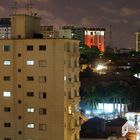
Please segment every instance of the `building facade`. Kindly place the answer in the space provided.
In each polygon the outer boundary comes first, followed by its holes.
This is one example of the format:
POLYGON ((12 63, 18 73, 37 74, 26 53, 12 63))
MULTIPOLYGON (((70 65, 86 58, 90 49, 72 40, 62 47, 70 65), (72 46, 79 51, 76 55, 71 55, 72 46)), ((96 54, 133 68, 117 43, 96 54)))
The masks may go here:
POLYGON ((105 29, 103 28, 96 28, 80 27, 68 26, 64 26, 60 31, 60 38, 69 38, 76 39, 80 41, 80 44, 84 44, 90 47, 90 48, 92 47, 96 47, 102 52, 106 51, 105 50, 105 29))
POLYGON ((139 52, 140 50, 140 32, 136 32, 135 37, 136 35, 136 51, 139 52))
POLYGON ((11 19, 9 18, 0 18, 0 39, 9 38, 11 38, 11 19))
POLYGON ((1 110, 0 121, 0 133, 1 131, 0 139, 3 140, 69 140, 79 140, 80 123, 79 122, 79 104, 80 100, 79 93, 79 88, 80 84, 79 79, 79 42, 75 40, 63 39, 46 39, 34 38, 34 34, 39 33, 39 24, 40 18, 34 16, 20 15, 12 15, 12 35, 11 39, 2 39, 0 42, 0 67, 0 79, 1 87, 0 89, 1 95, 0 99, 1 103, 0 110, 1 110))

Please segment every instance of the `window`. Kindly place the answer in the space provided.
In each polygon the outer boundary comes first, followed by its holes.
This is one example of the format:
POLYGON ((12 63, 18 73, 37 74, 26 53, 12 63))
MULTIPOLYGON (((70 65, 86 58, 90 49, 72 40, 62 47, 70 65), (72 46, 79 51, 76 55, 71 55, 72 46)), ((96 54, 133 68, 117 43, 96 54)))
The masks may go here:
POLYGON ((39 92, 39 98, 42 99, 46 99, 47 97, 47 93, 45 92, 39 92))
POLYGON ((42 51, 46 50, 46 45, 39 45, 39 50, 42 51))
POLYGON ((39 60, 39 67, 46 67, 47 63, 46 60, 39 60))
POLYGON ((21 72, 21 69, 18 69, 18 72, 21 72))
POLYGON ((28 65, 34 65, 34 61, 32 60, 27 60, 26 63, 28 65))
POLYGON ((3 49, 5 53, 6 52, 9 52, 10 50, 10 46, 8 45, 4 45, 3 49))
POLYGON ((70 105, 68 108, 68 114, 72 114, 72 107, 70 105))
POLYGON ((29 124, 27 124, 27 128, 34 128, 35 127, 33 123, 29 124))
POLYGON ((18 103, 21 104, 23 102, 20 100, 18 100, 18 103))
POLYGON ((18 116, 18 119, 21 119, 22 117, 23 116, 18 116))
POLYGON ((34 92, 27 92, 27 96, 32 97, 34 96, 34 92))
POLYGON ((33 81, 34 79, 34 77, 32 76, 27 76, 27 81, 33 81))
POLYGON ((11 127, 11 123, 4 123, 4 127, 11 127))
POLYGON ((40 115, 44 115, 48 113, 47 112, 46 108, 39 108, 39 113, 40 115))
POLYGON ((33 51, 33 45, 27 45, 27 51, 33 51))
POLYGON ((11 140, 11 138, 4 138, 4 140, 11 140))
POLYGON ((27 112, 34 112, 34 108, 27 108, 27 112))
POLYGON ((22 85, 18 84, 18 88, 21 88, 21 86, 22 85))
POLYGON ((39 82, 42 83, 46 83, 46 76, 39 76, 39 82))
POLYGON ((4 76, 3 79, 5 81, 10 81, 10 76, 4 76))
POLYGON ((22 133, 22 131, 18 131, 18 134, 21 135, 22 133))
POLYGON ((18 57, 21 57, 21 53, 18 53, 18 57))
POLYGON ((39 130, 46 130, 47 128, 47 124, 39 124, 39 130))
POLYGON ((6 65, 11 65, 11 61, 9 60, 4 60, 3 64, 6 65))
POLYGON ((10 112, 11 110, 11 108, 9 107, 4 107, 4 112, 10 112))
POLYGON ((7 91, 4 91, 3 94, 4 97, 10 97, 11 96, 11 92, 7 91))

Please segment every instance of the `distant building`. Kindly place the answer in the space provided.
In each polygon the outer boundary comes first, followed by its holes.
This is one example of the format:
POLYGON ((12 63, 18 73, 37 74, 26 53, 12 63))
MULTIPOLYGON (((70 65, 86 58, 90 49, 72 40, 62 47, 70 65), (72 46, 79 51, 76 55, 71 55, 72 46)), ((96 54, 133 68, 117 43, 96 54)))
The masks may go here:
POLYGON ((59 36, 59 31, 56 31, 54 28, 54 26, 51 26, 41 25, 41 33, 43 34, 43 38, 58 38, 59 36))
POLYGON ((136 39, 136 51, 139 52, 140 50, 140 31, 139 31, 135 33, 136 39))
POLYGON ((11 39, 1 39, 0 42, 0 81, 1 85, 0 92, 1 93, 0 100, 1 105, 0 107, 1 111, 0 118, 0 133, 1 131, 0 138, 2 140, 75 140, 73 139, 79 140, 80 122, 79 115, 80 117, 79 106, 80 99, 79 94, 79 88, 80 84, 79 79, 79 59, 80 55, 79 50, 79 41, 75 40, 63 39, 45 39, 41 36, 40 29, 40 18, 36 16, 22 15, 12 15, 11 21, 12 27, 11 39))
POLYGON ((106 51, 105 50, 105 29, 103 28, 95 28, 83 27, 67 26, 63 26, 61 30, 60 28, 60 38, 70 38, 80 40, 80 43, 83 44, 84 44, 90 47, 90 48, 93 47, 98 47, 98 49, 102 52, 106 51))
POLYGON ((11 18, 0 18, 0 39, 9 38, 11 38, 11 18))

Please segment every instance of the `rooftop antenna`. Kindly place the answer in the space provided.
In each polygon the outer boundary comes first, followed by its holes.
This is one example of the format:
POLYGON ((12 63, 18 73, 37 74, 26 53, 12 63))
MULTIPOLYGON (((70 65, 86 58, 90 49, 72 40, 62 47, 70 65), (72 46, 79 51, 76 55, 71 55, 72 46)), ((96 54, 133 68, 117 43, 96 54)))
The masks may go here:
POLYGON ((13 14, 16 15, 17 13, 17 8, 18 10, 17 6, 17 2, 18 1, 14 0, 12 10, 13 8, 13 14))
POLYGON ((29 2, 27 6, 29 7, 27 7, 28 13, 28 15, 32 15, 32 4, 31 0, 29 0, 29 2))

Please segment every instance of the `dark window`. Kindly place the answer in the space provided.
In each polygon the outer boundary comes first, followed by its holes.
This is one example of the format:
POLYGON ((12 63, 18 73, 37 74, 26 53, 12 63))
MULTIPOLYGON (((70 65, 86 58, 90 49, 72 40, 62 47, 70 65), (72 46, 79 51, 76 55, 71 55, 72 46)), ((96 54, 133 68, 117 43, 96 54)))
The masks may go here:
POLYGON ((11 108, 9 107, 4 107, 4 112, 10 112, 11 110, 11 108))
POLYGON ((27 81, 33 81, 34 79, 34 77, 32 76, 27 76, 27 81))
POLYGON ((47 63, 46 60, 39 60, 39 67, 46 67, 47 63))
POLYGON ((39 50, 42 51, 46 50, 46 45, 39 45, 39 50))
POLYGON ((22 133, 22 131, 18 131, 18 134, 21 135, 22 133))
POLYGON ((4 123, 4 127, 11 127, 11 123, 4 123))
POLYGON ((20 105, 22 101, 20 100, 18 100, 18 102, 20 105))
POLYGON ((40 115, 44 115, 48 113, 47 112, 46 108, 39 108, 39 113, 40 115))
POLYGON ((34 96, 34 92, 27 92, 27 96, 31 97, 34 96))
POLYGON ((11 140, 11 138, 4 138, 4 140, 11 140))
POLYGON ((18 72, 21 72, 21 69, 18 69, 18 72))
POLYGON ((39 76, 39 82, 42 83, 46 83, 46 76, 39 76))
POLYGON ((45 92, 39 92, 39 98, 42 99, 46 99, 47 97, 47 93, 45 92))
POLYGON ((18 88, 21 88, 21 85, 19 83, 18 88))
POLYGON ((4 45, 3 49, 5 53, 6 52, 9 52, 10 50, 10 46, 8 45, 4 45))
POLYGON ((18 53, 18 57, 21 57, 21 53, 18 53))
POLYGON ((5 81, 10 81, 10 76, 4 76, 3 79, 5 81))
POLYGON ((27 45, 27 51, 33 51, 33 45, 27 45))
POLYGON ((22 117, 23 116, 18 116, 18 119, 21 119, 22 117))
POLYGON ((39 124, 39 130, 45 131, 47 128, 47 124, 39 124))

